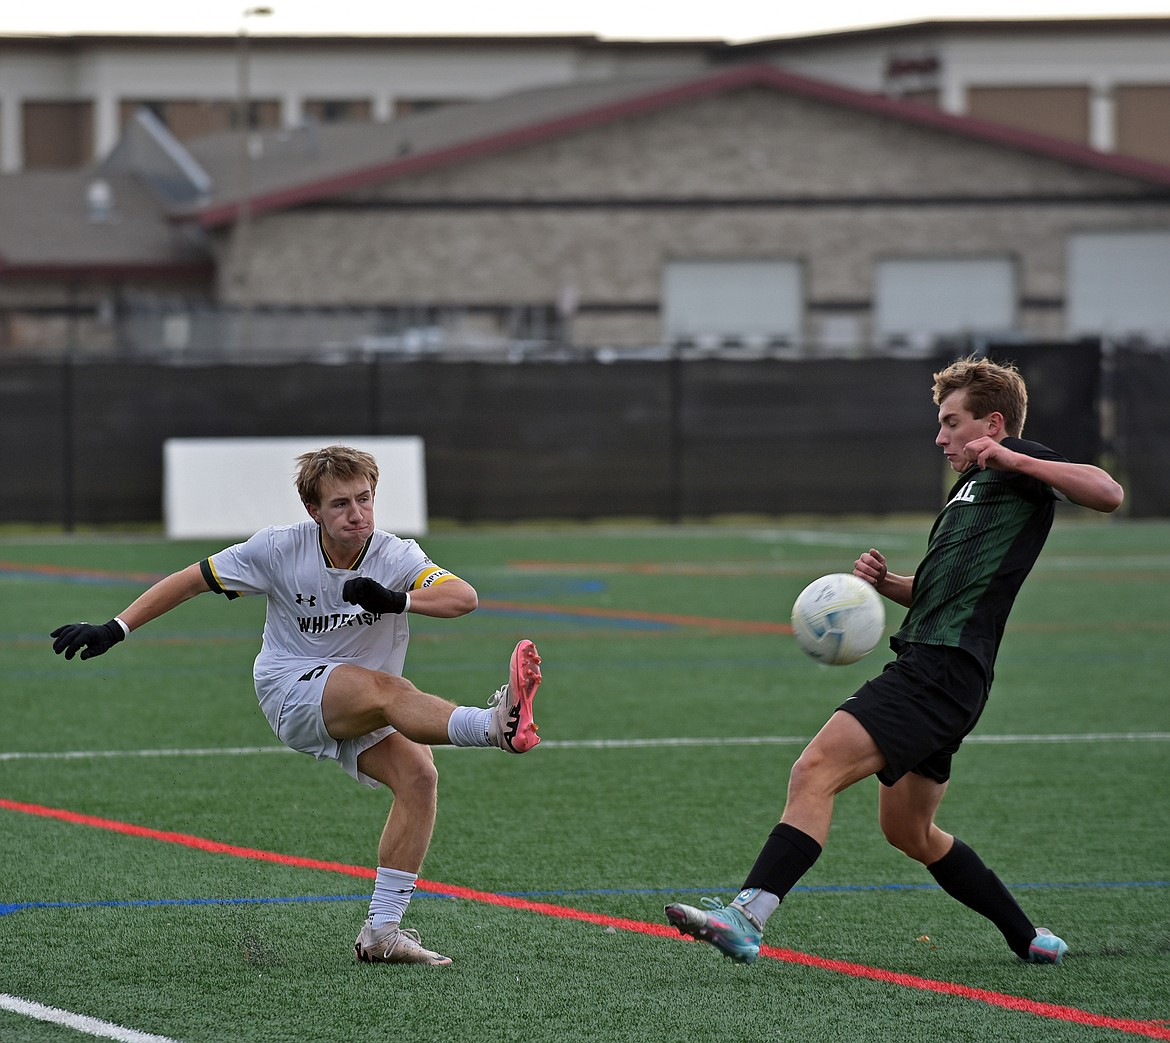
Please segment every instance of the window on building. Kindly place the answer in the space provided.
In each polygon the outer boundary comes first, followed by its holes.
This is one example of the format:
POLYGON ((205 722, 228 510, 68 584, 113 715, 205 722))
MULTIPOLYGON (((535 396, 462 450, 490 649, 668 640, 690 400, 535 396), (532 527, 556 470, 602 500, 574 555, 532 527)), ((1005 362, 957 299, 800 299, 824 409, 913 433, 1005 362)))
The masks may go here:
POLYGON ((119 114, 122 128, 126 128, 137 110, 144 107, 150 110, 179 141, 188 141, 207 134, 229 130, 233 127, 236 102, 224 100, 215 101, 190 99, 122 99, 119 114))
POLYGON ((93 107, 90 101, 27 101, 22 105, 24 169, 29 170, 68 169, 83 166, 93 158, 93 107))
POLYGON ((280 127, 280 103, 276 100, 255 99, 248 102, 246 122, 248 129, 257 130, 280 127))
POLYGON ((305 117, 321 123, 353 122, 370 121, 372 112, 371 101, 364 99, 307 99, 304 104, 303 111, 305 117))
POLYGON ((417 98, 401 97, 394 100, 394 116, 399 117, 418 114, 454 104, 460 103, 465 99, 455 98, 417 98))
MULTIPOLYGON (((149 99, 127 98, 120 103, 120 120, 123 128, 130 122, 138 108, 148 108, 179 141, 188 141, 203 135, 235 129, 238 124, 238 102, 234 100, 209 101, 192 99, 149 99)), ((274 128, 280 126, 280 103, 274 100, 258 99, 249 102, 248 125, 250 129, 274 128)))
POLYGON ((678 260, 667 263, 663 273, 662 313, 664 337, 670 342, 693 341, 700 344, 800 342, 803 328, 803 272, 800 262, 789 260, 678 260))
POLYGON ((1011 333, 1015 325, 1017 294, 1014 262, 1008 257, 936 258, 886 259, 878 263, 875 272, 874 303, 874 328, 880 343, 926 348, 939 339, 1011 333))
POLYGON ((1116 148, 1118 152, 1170 166, 1170 84, 1157 85, 1126 85, 1115 88, 1116 120, 1117 133, 1116 148))
POLYGON ((1011 126, 1040 135, 1086 144, 1090 141, 1089 112, 1091 96, 1087 87, 1067 86, 975 87, 967 90, 967 115, 1011 126))
POLYGON ((1070 336, 1109 336, 1120 339, 1138 338, 1157 343, 1170 343, 1170 231, 1080 233, 1069 236, 1067 248, 1067 282, 1066 299, 1067 331, 1070 336))

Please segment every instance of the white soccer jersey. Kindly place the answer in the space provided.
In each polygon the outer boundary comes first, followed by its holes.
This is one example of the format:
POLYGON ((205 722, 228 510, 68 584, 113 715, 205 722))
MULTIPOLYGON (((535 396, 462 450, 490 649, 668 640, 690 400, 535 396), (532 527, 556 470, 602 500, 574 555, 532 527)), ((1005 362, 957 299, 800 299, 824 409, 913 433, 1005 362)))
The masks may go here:
POLYGON ((366 575, 391 590, 410 591, 454 577, 436 566, 416 543, 376 529, 351 569, 335 568, 322 547, 318 523, 308 519, 295 525, 267 527, 246 541, 216 553, 200 563, 203 574, 212 590, 230 597, 259 594, 267 595, 267 607, 262 646, 255 665, 256 680, 287 670, 291 661, 342 662, 400 675, 403 670, 409 634, 407 614, 375 614, 342 600, 342 587, 348 579, 366 575))

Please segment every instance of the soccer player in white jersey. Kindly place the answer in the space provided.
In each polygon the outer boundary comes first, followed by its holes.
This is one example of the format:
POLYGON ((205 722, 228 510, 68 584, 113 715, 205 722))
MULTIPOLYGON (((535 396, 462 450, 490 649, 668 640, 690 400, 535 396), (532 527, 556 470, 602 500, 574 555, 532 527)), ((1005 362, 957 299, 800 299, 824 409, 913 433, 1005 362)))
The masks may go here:
POLYGON ((408 642, 407 613, 452 619, 475 610, 479 601, 472 585, 434 564, 414 540, 404 540, 374 527, 374 504, 379 472, 373 456, 347 446, 333 445, 299 457, 296 486, 310 518, 298 524, 271 527, 160 580, 106 624, 74 623, 53 630, 54 652, 86 659, 101 655, 138 628, 201 593, 266 596, 267 610, 261 650, 254 665, 254 683, 262 710, 278 738, 290 748, 339 763, 353 778, 372 787, 385 784, 393 793, 392 807, 379 843, 377 876, 368 916, 354 944, 359 961, 448 965, 452 959, 422 947, 416 931, 400 927, 432 835, 436 811, 437 774, 430 745, 492 746, 524 754, 539 742, 531 705, 541 679, 539 656, 532 641, 520 640, 511 656, 508 682, 494 694, 487 708, 460 706, 421 691, 401 675, 408 642))

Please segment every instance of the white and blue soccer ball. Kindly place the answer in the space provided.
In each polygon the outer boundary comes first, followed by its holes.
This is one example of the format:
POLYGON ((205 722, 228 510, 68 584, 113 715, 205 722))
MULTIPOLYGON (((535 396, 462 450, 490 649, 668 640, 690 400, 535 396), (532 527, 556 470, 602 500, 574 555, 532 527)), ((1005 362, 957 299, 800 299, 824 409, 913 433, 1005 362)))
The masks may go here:
POLYGON ((885 625, 885 613, 882 599, 871 584, 851 574, 838 573, 824 576, 810 583, 795 600, 791 617, 793 634, 800 648, 811 657, 826 665, 844 665, 856 662, 871 651, 881 639, 885 625))

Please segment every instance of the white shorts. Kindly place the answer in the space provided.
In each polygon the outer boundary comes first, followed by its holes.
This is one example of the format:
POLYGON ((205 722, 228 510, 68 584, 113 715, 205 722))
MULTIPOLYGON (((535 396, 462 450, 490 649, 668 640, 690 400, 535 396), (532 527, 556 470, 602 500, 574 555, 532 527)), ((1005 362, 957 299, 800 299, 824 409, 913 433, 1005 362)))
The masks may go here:
POLYGON ((394 727, 387 726, 353 739, 336 740, 326 730, 321 709, 324 689, 329 676, 337 663, 323 663, 318 660, 284 659, 278 671, 255 674, 256 691, 263 712, 278 739, 289 748, 312 756, 318 760, 334 760, 356 780, 374 789, 383 784, 358 769, 357 760, 362 753, 396 731, 394 727))

